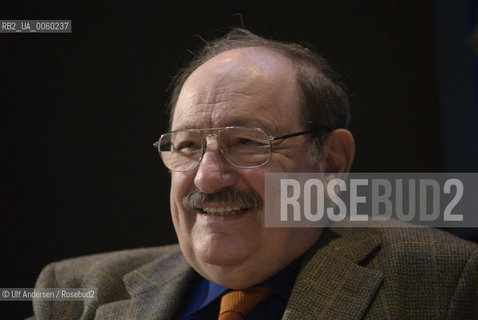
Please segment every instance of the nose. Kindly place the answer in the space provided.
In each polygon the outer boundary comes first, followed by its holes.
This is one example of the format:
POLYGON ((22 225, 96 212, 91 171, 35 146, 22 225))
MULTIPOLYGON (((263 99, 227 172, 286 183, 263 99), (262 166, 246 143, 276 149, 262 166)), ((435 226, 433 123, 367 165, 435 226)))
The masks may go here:
POLYGON ((198 166, 194 181, 195 186, 202 192, 207 193, 213 193, 226 187, 230 187, 235 184, 237 179, 236 172, 236 168, 229 164, 227 160, 223 156, 220 151, 217 139, 217 136, 209 135, 206 138, 206 149, 201 161, 198 166))

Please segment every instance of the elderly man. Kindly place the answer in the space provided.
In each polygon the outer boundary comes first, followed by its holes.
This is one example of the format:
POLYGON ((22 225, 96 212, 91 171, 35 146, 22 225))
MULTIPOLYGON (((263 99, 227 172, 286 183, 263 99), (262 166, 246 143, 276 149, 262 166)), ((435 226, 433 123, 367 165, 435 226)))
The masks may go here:
POLYGON ((117 252, 78 258, 51 264, 44 269, 37 282, 38 287, 79 287, 98 288, 98 299, 94 301, 34 301, 35 319, 333 319, 476 318, 478 310, 478 246, 433 229, 376 229, 264 228, 265 174, 269 172, 345 172, 350 169, 354 154, 354 139, 346 128, 350 117, 347 97, 324 59, 301 46, 267 40, 243 30, 234 30, 225 37, 207 45, 199 56, 177 77, 171 103, 170 132, 163 134, 156 145, 171 176, 170 208, 180 245, 117 252))

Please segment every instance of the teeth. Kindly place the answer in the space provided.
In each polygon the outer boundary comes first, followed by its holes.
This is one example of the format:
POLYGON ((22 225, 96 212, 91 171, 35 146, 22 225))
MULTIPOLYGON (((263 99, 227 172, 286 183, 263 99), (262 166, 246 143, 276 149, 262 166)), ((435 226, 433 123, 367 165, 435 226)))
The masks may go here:
POLYGON ((228 207, 212 208, 203 208, 202 211, 206 213, 214 215, 223 216, 233 215, 237 214, 241 212, 241 208, 238 206, 232 206, 234 207, 229 206, 228 207))

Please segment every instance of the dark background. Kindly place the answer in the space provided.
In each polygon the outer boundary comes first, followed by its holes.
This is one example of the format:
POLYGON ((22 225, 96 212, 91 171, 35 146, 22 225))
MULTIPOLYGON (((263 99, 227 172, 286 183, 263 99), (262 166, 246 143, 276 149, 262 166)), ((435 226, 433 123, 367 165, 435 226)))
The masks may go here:
MULTIPOLYGON (((353 172, 478 172, 478 166, 478 71, 472 36, 476 21, 477 1, 294 1, 289 3, 248 1, 238 3, 187 1, 105 5, 83 2, 65 4, 61 1, 0 2, 0 19, 72 19, 72 34, 0 34, 1 131, 0 248, 0 287, 32 287, 41 268, 51 261, 100 252, 173 243, 176 239, 169 215, 169 177, 151 143, 166 129, 167 117, 164 107, 167 100, 166 88, 176 71, 202 42, 200 38, 211 39, 222 34, 231 26, 241 26, 241 14, 244 26, 265 37, 311 45, 328 59, 340 74, 350 93, 353 110, 352 130, 356 138, 357 152, 353 172)), ((0 302, 0 316, 15 312, 15 319, 32 314, 31 302, 0 302)), ((474 230, 454 230, 458 235, 471 240, 477 240, 474 230)))

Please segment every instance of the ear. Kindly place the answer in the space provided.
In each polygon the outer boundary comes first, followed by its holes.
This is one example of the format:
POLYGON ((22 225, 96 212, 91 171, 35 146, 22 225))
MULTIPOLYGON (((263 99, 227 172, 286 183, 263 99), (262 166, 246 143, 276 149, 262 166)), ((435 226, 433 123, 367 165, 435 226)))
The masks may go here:
POLYGON ((327 167, 327 172, 348 172, 350 169, 354 158, 355 152, 355 145, 353 136, 349 130, 343 129, 337 129, 329 133, 324 143, 323 150, 323 156, 325 160, 327 167))

